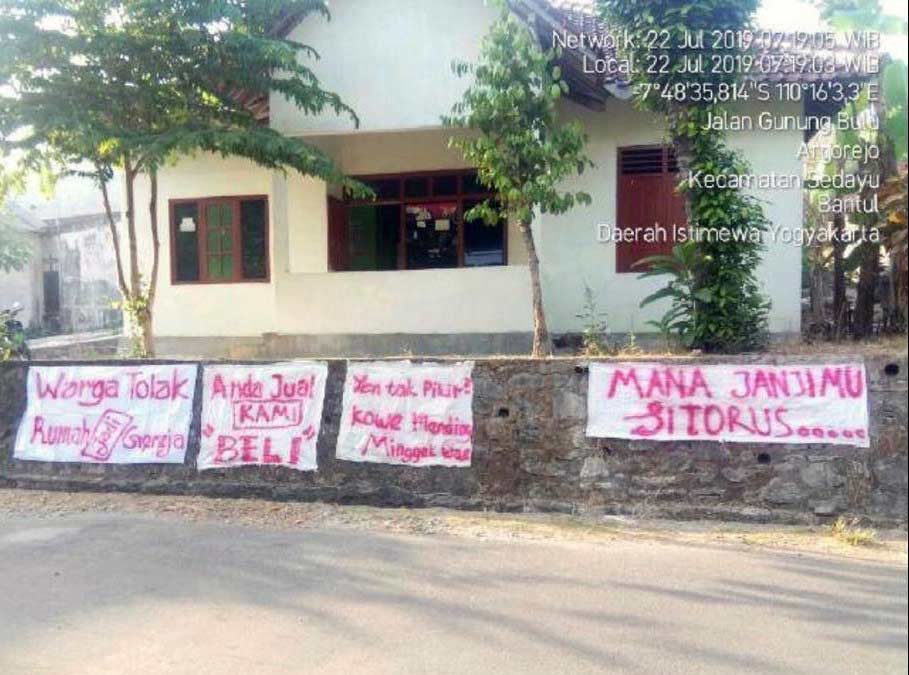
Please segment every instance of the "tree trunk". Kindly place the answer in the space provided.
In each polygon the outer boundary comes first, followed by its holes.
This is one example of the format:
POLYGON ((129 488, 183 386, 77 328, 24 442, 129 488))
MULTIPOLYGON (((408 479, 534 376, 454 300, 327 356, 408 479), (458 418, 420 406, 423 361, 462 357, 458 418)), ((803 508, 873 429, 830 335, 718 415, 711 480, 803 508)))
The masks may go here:
POLYGON ((833 217, 833 227, 834 233, 832 258, 833 256, 833 317, 834 339, 838 340, 842 338, 848 329, 847 320, 846 279, 844 264, 845 242, 845 216, 841 213, 835 213, 833 217))
MULTIPOLYGON (((837 341, 842 340, 851 329, 849 322, 848 302, 846 293, 847 283, 845 266, 846 236, 847 225, 845 215, 841 210, 836 210, 833 214, 832 227, 833 231, 832 250, 832 280, 833 304, 832 308, 833 318, 833 339, 837 341)), ((846 170, 844 158, 836 159, 835 170, 837 174, 841 174, 846 170)))
POLYGON ((888 287, 887 309, 884 314, 885 322, 885 328, 887 332, 899 332, 903 323, 903 315, 900 304, 900 298, 898 286, 898 279, 896 271, 896 261, 892 252, 889 257, 889 265, 886 271, 888 287))
POLYGON ((150 186, 149 215, 150 221, 152 248, 152 269, 146 293, 146 310, 140 315, 142 346, 142 350, 146 358, 154 358, 155 352, 153 325, 153 313, 159 269, 160 245, 157 204, 158 190, 157 170, 151 167, 148 171, 150 186))
POLYGON ((879 245, 871 241, 866 241, 860 244, 862 248, 860 269, 853 323, 853 338, 858 339, 863 339, 873 335, 874 311, 880 264, 879 255, 879 245))
POLYGON ((809 291, 810 301, 811 329, 816 335, 819 331, 823 334, 826 321, 824 302, 826 294, 824 270, 820 262, 814 259, 821 257, 815 248, 815 256, 809 259, 809 291))
POLYGON ((141 278, 138 259, 138 245, 135 224, 135 181, 136 173, 128 159, 124 163, 124 179, 126 191, 126 210, 127 240, 130 262, 130 272, 129 277, 130 293, 133 298, 141 296, 141 278))
MULTIPOLYGON (((807 326, 802 327, 809 339, 814 339, 818 338, 827 339, 831 338, 826 312, 826 271, 824 267, 823 245, 817 242, 808 245, 806 253, 807 276, 809 295, 809 313, 807 317, 807 326)), ((805 225, 811 230, 817 230, 826 225, 813 205, 807 190, 803 195, 803 209, 805 225)))
POLYGON ((117 228, 117 223, 114 218, 107 186, 107 179, 99 168, 99 183, 102 195, 103 203, 110 233, 115 256, 115 264, 118 283, 118 287, 124 300, 129 293, 124 272, 119 234, 117 228))
POLYGON ((532 356, 538 358, 552 355, 552 347, 545 317, 542 295, 542 289, 540 275, 539 261, 530 223, 520 223, 520 229, 528 256, 528 264, 531 280, 533 316, 533 337, 532 356))
POLYGON ((125 276, 120 238, 112 211, 104 173, 99 168, 99 182, 115 255, 117 278, 123 301, 133 356, 150 359, 155 356, 152 311, 158 274, 160 248, 157 205, 157 175, 154 169, 148 170, 150 181, 149 215, 153 253, 151 277, 147 289, 143 289, 138 258, 138 242, 135 224, 135 195, 134 182, 138 173, 135 166, 127 159, 124 163, 124 174, 126 193, 126 208, 125 213, 127 241, 129 258, 129 279, 125 276))
POLYGON ((135 324, 133 328, 134 333, 133 336, 135 347, 135 351, 144 358, 153 358, 155 355, 153 325, 153 319, 151 307, 147 307, 146 309, 136 312, 134 320, 135 324))
MULTIPOLYGON (((861 339, 869 337, 873 334, 875 304, 880 273, 880 244, 867 238, 872 229, 882 225, 876 213, 862 223, 866 240, 862 242, 861 263, 857 292, 853 332, 854 338, 861 339)), ((879 151, 879 157, 862 164, 859 170, 867 175, 877 174, 881 185, 885 184, 887 178, 896 172, 895 156, 892 142, 882 131, 879 124, 876 135, 876 141, 879 151)), ((869 112, 880 121, 885 120, 886 108, 883 100, 875 100, 869 98, 869 112)), ((866 187, 860 193, 861 200, 866 201, 875 193, 870 187, 866 187)), ((881 78, 878 74, 877 83, 881 85, 881 78)))
POLYGON ((905 243, 890 252, 894 302, 897 313, 897 323, 895 327, 896 331, 905 331, 909 320, 909 273, 905 243))

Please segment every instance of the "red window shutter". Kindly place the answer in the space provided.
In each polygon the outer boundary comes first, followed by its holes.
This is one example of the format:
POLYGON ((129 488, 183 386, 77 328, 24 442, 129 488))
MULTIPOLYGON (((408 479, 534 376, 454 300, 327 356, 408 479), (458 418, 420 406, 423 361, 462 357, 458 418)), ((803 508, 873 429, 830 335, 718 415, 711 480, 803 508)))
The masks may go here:
POLYGON ((678 179, 676 162, 672 149, 664 146, 645 146, 619 149, 619 159, 617 189, 617 225, 624 235, 626 230, 634 230, 638 236, 633 241, 620 241, 616 243, 616 269, 617 273, 642 272, 646 270, 633 265, 638 261, 648 256, 670 253, 675 241, 675 228, 685 226, 685 199, 675 191, 678 179))
POLYGON ((344 271, 349 269, 349 233, 347 207, 343 201, 329 196, 327 208, 328 220, 328 257, 329 271, 344 271))

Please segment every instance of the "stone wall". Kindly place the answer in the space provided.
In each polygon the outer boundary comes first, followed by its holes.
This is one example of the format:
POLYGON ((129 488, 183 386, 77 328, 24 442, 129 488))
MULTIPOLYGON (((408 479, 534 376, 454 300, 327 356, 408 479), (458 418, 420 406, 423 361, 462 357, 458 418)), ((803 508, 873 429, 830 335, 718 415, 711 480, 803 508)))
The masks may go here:
MULTIPOLYGON (((0 484, 28 487, 243 496, 405 506, 442 506, 477 509, 620 513, 641 516, 698 517, 810 523, 844 514, 857 515, 879 524, 907 522, 907 358, 904 354, 868 358, 871 447, 867 449, 825 445, 727 444, 712 442, 660 442, 590 439, 585 436, 587 369, 584 361, 569 359, 538 361, 522 359, 476 360, 474 411, 475 431, 473 464, 469 469, 404 467, 336 461, 334 455, 346 362, 329 360, 329 378, 318 450, 318 472, 302 473, 279 467, 253 467, 197 472, 194 467, 198 449, 199 405, 198 396, 185 465, 104 465, 27 462, 11 459, 14 435, 25 406, 25 366, 0 363, 0 484)), ((764 355, 724 360, 730 362, 794 363, 843 361, 842 355, 787 358, 764 355)), ((725 359, 699 358, 698 363, 719 363, 725 359)))

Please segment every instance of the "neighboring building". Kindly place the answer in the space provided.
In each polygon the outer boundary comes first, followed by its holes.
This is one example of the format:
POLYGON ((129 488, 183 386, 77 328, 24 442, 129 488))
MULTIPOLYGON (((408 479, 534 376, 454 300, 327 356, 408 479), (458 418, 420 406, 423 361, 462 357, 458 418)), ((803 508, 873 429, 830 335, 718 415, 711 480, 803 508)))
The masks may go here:
POLYGON ((18 302, 23 305, 22 322, 34 333, 49 334, 82 332, 119 327, 122 323, 122 314, 111 305, 120 298, 116 284, 115 261, 107 219, 100 202, 98 190, 90 181, 74 178, 61 180, 52 197, 44 197, 36 190, 15 199, 8 207, 8 212, 16 216, 17 222, 12 225, 28 239, 33 250, 25 270, 5 274, 0 271, 0 308, 18 302))
MULTIPOLYGON (((258 110, 273 128, 320 146, 345 172, 369 182, 378 194, 375 202, 353 202, 319 179, 266 171, 245 160, 203 156, 185 159, 159 173, 159 212, 170 214, 170 233, 162 237, 162 268, 154 313, 160 355, 283 356, 321 354, 477 353, 528 350, 531 326, 530 281, 518 228, 462 222, 461 213, 485 195, 459 154, 447 146, 451 132, 440 124, 466 87, 449 68, 452 60, 474 60, 496 10, 480 0, 336 0, 330 22, 313 19, 286 27, 291 38, 314 47, 322 57, 312 66, 326 88, 335 91, 358 113, 360 128, 335 115, 306 116, 279 95, 260 103, 258 110)), ((642 299, 666 282, 639 278, 631 263, 671 244, 598 243, 597 224, 673 223, 684 219, 683 203, 674 190, 676 165, 658 118, 634 109, 623 83, 584 71, 577 52, 566 52, 564 65, 572 91, 562 107, 565 120, 579 120, 589 135, 588 153, 597 166, 565 186, 590 192, 594 203, 561 216, 542 215, 534 223, 542 264, 544 299, 551 330, 556 334, 581 332, 585 284, 614 332, 648 332, 648 321, 662 315, 662 306, 638 307, 642 299)), ((775 333, 799 332, 801 247, 772 242, 758 274, 772 303, 770 326, 775 333)), ((747 155, 757 173, 802 174, 797 152, 802 130, 733 132, 728 140, 747 155)), ((515 1, 511 6, 533 24, 548 47, 554 30, 577 34, 603 31, 585 2, 515 1)), ((772 223, 797 227, 803 222, 801 190, 756 191, 772 223)), ((745 109, 755 114, 764 109, 798 118, 807 112, 800 104, 773 102, 745 109)), ((140 184, 135 203, 148 202, 148 184, 140 184)), ((138 231, 148 232, 147 212, 137 213, 138 231)), ((144 265, 151 259, 146 240, 140 254, 144 265)))
POLYGON ((20 238, 29 252, 29 258, 23 265, 22 269, 6 271, 0 269, 0 310, 9 308, 17 302, 23 307, 17 318, 26 326, 32 326, 40 323, 41 311, 41 301, 39 289, 41 284, 41 271, 40 256, 41 244, 40 233, 43 226, 42 222, 15 204, 0 205, 0 227, 13 236, 20 238))

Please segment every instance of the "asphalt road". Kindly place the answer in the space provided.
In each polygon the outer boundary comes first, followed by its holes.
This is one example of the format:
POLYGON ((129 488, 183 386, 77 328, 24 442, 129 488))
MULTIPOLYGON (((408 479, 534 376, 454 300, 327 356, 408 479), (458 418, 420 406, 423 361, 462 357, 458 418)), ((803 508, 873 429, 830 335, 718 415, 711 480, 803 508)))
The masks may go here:
POLYGON ((889 564, 780 552, 622 540, 602 544, 530 541, 480 541, 457 537, 394 535, 343 529, 284 531, 188 522, 158 517, 91 514, 48 520, 0 519, 0 673, 244 673, 471 673, 700 672, 905 673, 907 669, 907 574, 905 564, 889 564))

